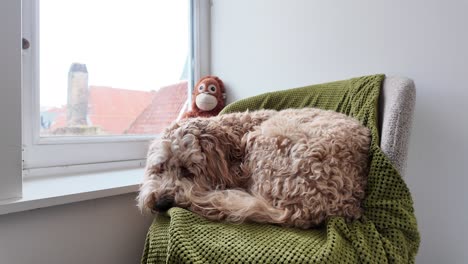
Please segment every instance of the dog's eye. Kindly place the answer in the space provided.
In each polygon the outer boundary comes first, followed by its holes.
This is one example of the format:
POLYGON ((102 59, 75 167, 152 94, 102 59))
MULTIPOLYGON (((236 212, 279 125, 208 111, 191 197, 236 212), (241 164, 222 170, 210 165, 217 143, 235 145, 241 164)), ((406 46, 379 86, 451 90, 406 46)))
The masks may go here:
POLYGON ((184 177, 189 177, 191 174, 191 172, 185 167, 181 167, 181 176, 184 177))

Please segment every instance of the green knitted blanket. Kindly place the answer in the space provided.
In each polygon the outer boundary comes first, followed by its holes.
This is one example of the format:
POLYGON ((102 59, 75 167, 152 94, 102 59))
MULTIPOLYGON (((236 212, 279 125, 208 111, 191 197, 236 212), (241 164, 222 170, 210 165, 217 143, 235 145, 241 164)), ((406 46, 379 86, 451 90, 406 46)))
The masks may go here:
POLYGON ((348 223, 339 217, 330 218, 322 228, 307 230, 301 230, 264 224, 237 224, 219 223, 208 221, 186 210, 179 208, 171 208, 166 215, 158 215, 149 230, 141 263, 414 263, 420 240, 415 218, 412 199, 407 186, 379 147, 379 136, 377 124, 378 99, 384 75, 375 75, 330 83, 268 93, 238 101, 226 107, 223 113, 260 109, 277 109, 311 107, 333 110, 344 113, 357 119, 371 129, 372 137, 370 152, 370 169, 364 204, 365 214, 360 220, 348 223))

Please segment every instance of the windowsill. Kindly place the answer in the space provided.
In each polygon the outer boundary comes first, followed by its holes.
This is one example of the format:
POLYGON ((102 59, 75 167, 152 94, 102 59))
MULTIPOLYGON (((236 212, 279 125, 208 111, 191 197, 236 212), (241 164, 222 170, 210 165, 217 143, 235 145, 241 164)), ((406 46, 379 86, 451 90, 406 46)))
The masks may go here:
POLYGON ((137 192, 140 183, 144 173, 144 168, 121 170, 63 176, 41 177, 33 177, 25 179, 23 183, 23 197, 4 200, 0 200, 0 215, 65 204, 94 199, 124 194, 137 192))

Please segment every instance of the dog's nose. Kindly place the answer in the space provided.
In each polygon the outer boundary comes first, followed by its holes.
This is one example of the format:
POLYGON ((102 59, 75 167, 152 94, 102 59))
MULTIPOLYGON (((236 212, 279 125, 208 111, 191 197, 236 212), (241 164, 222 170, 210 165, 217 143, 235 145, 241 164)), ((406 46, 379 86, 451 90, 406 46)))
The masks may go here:
POLYGON ((163 212, 166 211, 172 207, 173 207, 174 201, 174 199, 167 197, 163 197, 157 201, 153 209, 159 212, 163 212))

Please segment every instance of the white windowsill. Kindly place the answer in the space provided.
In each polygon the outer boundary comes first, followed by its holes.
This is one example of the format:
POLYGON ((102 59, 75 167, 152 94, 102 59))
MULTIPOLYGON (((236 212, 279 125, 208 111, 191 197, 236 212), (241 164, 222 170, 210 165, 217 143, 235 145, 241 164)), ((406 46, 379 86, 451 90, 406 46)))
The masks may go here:
POLYGON ((39 177, 33 177, 25 179, 23 183, 23 197, 4 200, 0 200, 0 215, 47 207, 94 199, 117 195, 137 192, 139 185, 142 180, 144 172, 143 168, 134 169, 120 170, 82 174, 63 176, 39 177))

